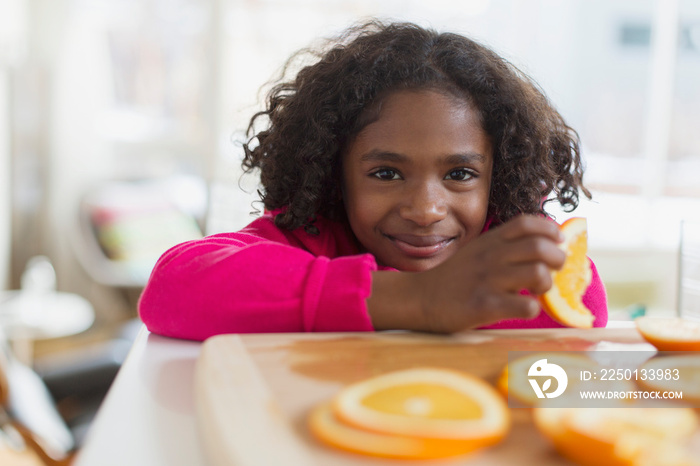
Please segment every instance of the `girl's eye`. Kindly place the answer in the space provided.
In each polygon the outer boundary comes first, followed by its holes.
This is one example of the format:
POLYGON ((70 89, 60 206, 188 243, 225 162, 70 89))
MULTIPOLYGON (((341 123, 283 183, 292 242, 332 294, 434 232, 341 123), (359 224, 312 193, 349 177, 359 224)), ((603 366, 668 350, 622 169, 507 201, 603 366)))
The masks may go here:
POLYGON ((456 169, 452 170, 446 175, 446 179, 458 181, 464 181, 474 177, 474 173, 470 170, 463 168, 459 168, 461 169, 456 169))
POLYGON ((372 176, 382 180, 396 180, 401 178, 396 170, 386 168, 382 168, 372 173, 372 176))

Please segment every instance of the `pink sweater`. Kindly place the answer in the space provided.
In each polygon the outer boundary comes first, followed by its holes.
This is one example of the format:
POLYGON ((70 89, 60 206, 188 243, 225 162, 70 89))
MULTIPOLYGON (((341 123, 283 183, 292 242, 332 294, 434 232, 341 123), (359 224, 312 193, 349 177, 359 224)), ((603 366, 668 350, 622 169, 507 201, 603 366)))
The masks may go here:
MULTIPOLYGON (((238 232, 219 234, 177 245, 164 253, 157 263, 139 301, 139 316, 151 332, 177 338, 202 340, 217 334, 238 333, 365 331, 374 330, 367 311, 366 300, 371 290, 371 272, 379 268, 372 254, 360 254, 350 232, 341 224, 320 218, 315 222, 321 234, 313 236, 300 229, 291 232, 277 228, 269 212, 238 232)), ((607 322, 607 303, 605 289, 593 265, 593 280, 584 297, 584 303, 596 315, 594 326, 605 326, 607 322)), ((536 328, 561 326, 542 311, 534 320, 515 319, 499 322, 486 328, 536 328)))

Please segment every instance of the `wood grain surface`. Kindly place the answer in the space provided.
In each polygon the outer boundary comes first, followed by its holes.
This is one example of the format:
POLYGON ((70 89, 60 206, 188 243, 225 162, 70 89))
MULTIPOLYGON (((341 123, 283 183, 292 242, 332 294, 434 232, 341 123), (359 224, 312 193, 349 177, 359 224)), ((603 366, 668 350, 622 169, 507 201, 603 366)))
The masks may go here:
MULTIPOLYGON (((316 405, 334 396, 344 385, 393 370, 422 366, 454 368, 474 374, 493 384, 508 360, 508 351, 537 351, 654 350, 644 342, 634 328, 579 330, 575 329, 509 330, 473 331, 453 336, 438 336, 401 332, 391 333, 288 334, 222 335, 206 340, 197 363, 195 385, 198 431, 209 462, 212 466, 235 465, 398 465, 406 462, 377 459, 328 448, 311 437, 306 426, 307 413, 316 405)), ((570 464, 556 453, 548 442, 533 426, 530 409, 511 409, 512 427, 506 439, 495 447, 452 460, 409 462, 424 465, 494 465, 517 464, 558 465, 570 464)), ((692 445, 700 446, 697 434, 692 445)))

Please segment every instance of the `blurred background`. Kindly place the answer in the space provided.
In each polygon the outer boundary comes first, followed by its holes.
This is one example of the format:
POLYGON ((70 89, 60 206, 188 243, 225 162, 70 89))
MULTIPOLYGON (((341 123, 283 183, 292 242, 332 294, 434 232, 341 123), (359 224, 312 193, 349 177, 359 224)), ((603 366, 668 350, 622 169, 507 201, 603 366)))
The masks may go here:
MULTIPOLYGON (((241 141, 250 117, 261 107, 264 85, 277 76, 289 55, 368 17, 413 21, 422 25, 466 34, 488 45, 535 79, 581 138, 587 170, 585 180, 595 196, 572 213, 551 210, 559 222, 572 215, 588 217, 590 252, 608 289, 611 318, 625 320, 641 314, 674 314, 678 306, 679 235, 681 221, 700 217, 700 3, 695 0, 210 0, 0 0, 0 342, 9 345, 4 354, 32 372, 62 419, 58 431, 45 432, 47 438, 62 439, 62 452, 76 449, 139 329, 136 302, 155 261, 168 247, 191 238, 240 228, 252 220, 258 180, 241 174, 241 141)), ((54 425, 39 418, 35 432, 54 425)), ((36 396, 22 402, 37 407, 36 396)), ((21 413, 21 407, 10 406, 10 413, 21 413)), ((14 365, 6 367, 12 381, 14 365)))
MULTIPOLYGON (((585 180, 595 196, 573 213, 553 212, 558 220, 578 214, 589 218, 590 252, 607 286, 613 317, 624 319, 637 312, 674 313, 677 305, 678 238, 681 219, 700 216, 700 2, 690 0, 344 0, 0 0, 0 289, 7 293, 41 287, 84 299, 93 312, 67 330, 23 335, 30 340, 29 356, 40 356, 80 342, 112 338, 111 330, 136 317, 136 300, 155 260, 168 247, 189 238, 240 228, 252 220, 257 180, 240 177, 241 135, 262 100, 261 86, 277 75, 289 54, 368 16, 409 21, 462 33, 489 45, 535 79, 582 138, 587 171, 585 180)), ((49 305, 38 318, 46 326, 50 325, 49 305)))

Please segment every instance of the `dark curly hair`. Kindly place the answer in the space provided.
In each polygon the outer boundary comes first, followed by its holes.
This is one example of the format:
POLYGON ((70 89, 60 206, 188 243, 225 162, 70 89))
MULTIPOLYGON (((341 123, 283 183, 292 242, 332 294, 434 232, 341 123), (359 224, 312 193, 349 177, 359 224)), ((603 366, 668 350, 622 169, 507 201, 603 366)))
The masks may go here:
MULTIPOLYGON (((569 212, 578 206, 580 189, 590 198, 590 193, 582 184, 583 170, 577 133, 569 127, 536 84, 512 65, 487 48, 461 35, 438 32, 409 23, 388 23, 371 21, 351 28, 322 51, 314 53, 315 63, 305 66, 290 80, 280 79, 267 96, 266 109, 254 115, 250 121, 243 165, 245 171, 260 170, 263 206, 269 210, 286 207, 275 219, 277 226, 292 230, 302 226, 314 233, 313 222, 317 215, 340 221, 346 220, 341 193, 341 152, 347 142, 377 116, 369 115, 385 95, 397 89, 431 89, 444 91, 471 102, 480 113, 482 126, 491 139, 494 149, 493 178, 488 211, 496 222, 503 222, 521 213, 545 213, 544 203, 555 199, 569 212), (265 122, 265 129, 255 132, 260 118, 265 122)), ((307 54, 298 53, 287 63, 285 70, 307 54)))

